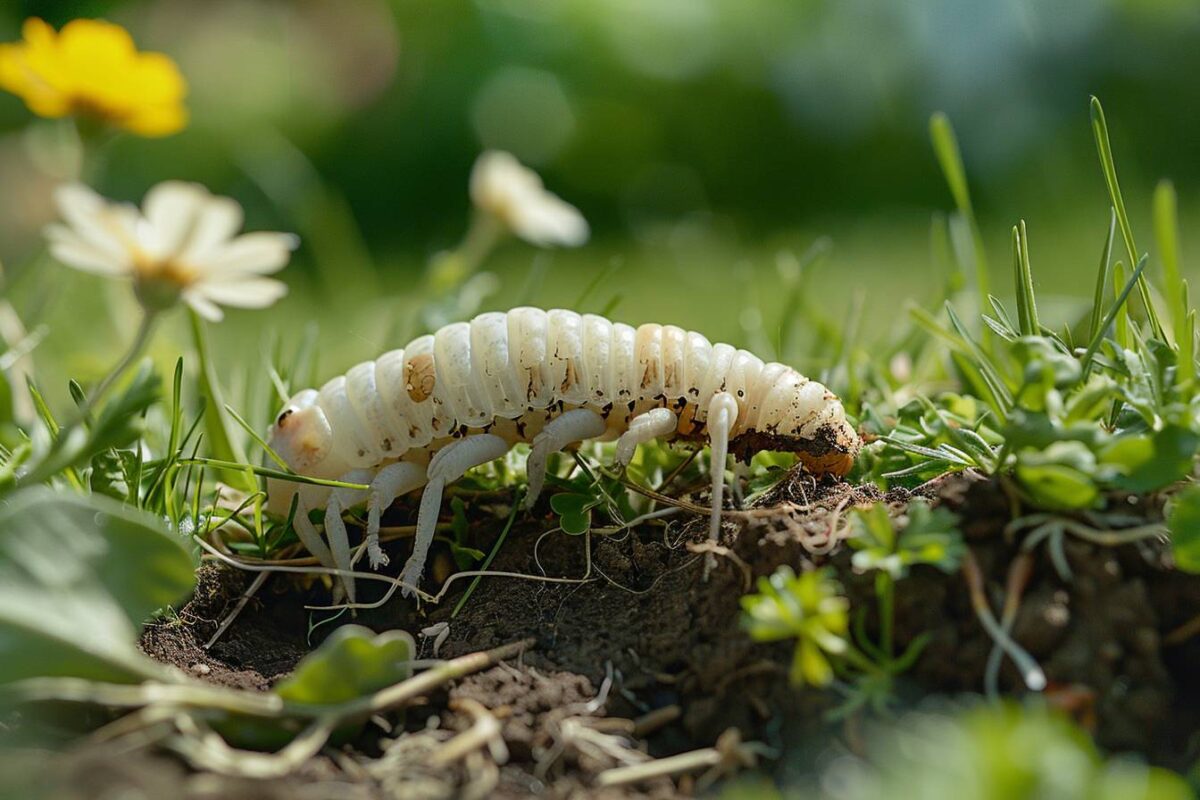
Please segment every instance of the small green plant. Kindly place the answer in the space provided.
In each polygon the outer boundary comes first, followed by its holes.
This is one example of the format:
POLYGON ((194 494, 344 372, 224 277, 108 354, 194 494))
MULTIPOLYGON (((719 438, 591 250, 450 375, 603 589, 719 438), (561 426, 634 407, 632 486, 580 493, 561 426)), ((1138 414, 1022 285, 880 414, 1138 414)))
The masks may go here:
MULTIPOLYGON (((911 502, 899 520, 893 520, 886 506, 881 502, 855 512, 854 533, 848 543, 855 551, 851 561, 856 570, 875 572, 875 592, 878 602, 880 640, 877 646, 864 639, 858 643, 885 665, 891 663, 893 656, 894 607, 895 583, 908 575, 911 567, 919 564, 932 565, 948 573, 957 570, 965 548, 958 530, 956 516, 944 508, 932 508, 926 501, 918 499, 911 502)), ((924 643, 922 638, 912 644, 918 654, 924 643)), ((910 663, 917 653, 907 654, 901 660, 910 663)))
MULTIPOLYGON (((1137 250, 1117 180, 1102 109, 1093 98, 1091 109, 1094 131, 1114 214, 1100 260, 1092 306, 1077 323, 1055 332, 1040 317, 1034 289, 1029 236, 1023 221, 1013 228, 1014 316, 997 297, 982 293, 979 331, 974 333, 951 301, 945 302, 946 324, 924 309, 913 310, 916 323, 949 347, 949 366, 965 392, 915 398, 891 412, 871 405, 864 409, 866 427, 881 437, 885 451, 868 457, 870 475, 881 482, 923 480, 946 471, 974 469, 1007 482, 1031 509, 1062 513, 1104 510, 1108 491, 1149 493, 1169 486, 1191 474, 1200 445, 1200 403, 1196 387, 1195 314, 1188 301, 1187 282, 1178 277, 1175 203, 1169 186, 1160 187, 1155 204, 1155 226, 1164 255, 1166 318, 1158 314, 1146 272, 1149 257, 1137 250), (1129 260, 1112 261, 1118 230, 1129 260)), ((934 142, 964 225, 970 226, 970 206, 948 123, 941 117, 934 124, 934 142)))
POLYGON ((841 587, 828 569, 811 570, 798 575, 788 565, 780 566, 770 577, 763 577, 758 580, 758 593, 741 597, 743 611, 742 624, 756 642, 774 642, 795 639, 796 645, 789 675, 793 685, 824 687, 833 682, 835 672, 831 657, 836 659, 846 656, 850 649, 847 637, 849 622, 849 602, 842 593, 841 587))

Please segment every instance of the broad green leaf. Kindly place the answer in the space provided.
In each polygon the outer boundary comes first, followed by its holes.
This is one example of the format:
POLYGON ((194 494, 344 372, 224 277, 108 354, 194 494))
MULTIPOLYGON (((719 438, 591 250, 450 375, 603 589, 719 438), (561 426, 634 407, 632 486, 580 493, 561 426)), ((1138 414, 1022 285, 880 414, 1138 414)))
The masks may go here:
POLYGON ((1115 466, 1122 473, 1111 481, 1117 487, 1133 492, 1143 493, 1162 488, 1182 479, 1191 473, 1195 457, 1200 444, 1200 435, 1181 426, 1169 425, 1151 435, 1126 436, 1118 440, 1103 451, 1100 458, 1101 463, 1115 466))
POLYGON ((333 705, 370 694, 407 679, 411 673, 411 662, 416 652, 412 637, 404 631, 394 630, 377 635, 369 629, 358 625, 346 625, 336 630, 322 645, 299 662, 293 674, 275 687, 276 693, 287 701, 318 705, 333 705))
POLYGON ((550 506, 555 513, 560 515, 580 514, 593 505, 593 498, 585 495, 573 493, 562 493, 553 495, 550 499, 550 506))
POLYGON ((1175 499, 1167 519, 1176 566, 1182 571, 1200 575, 1200 486, 1193 485, 1180 492, 1175 499))
POLYGON ((0 683, 38 676, 68 676, 114 681, 132 681, 165 674, 165 670, 142 655, 136 645, 140 626, 155 610, 178 601, 194 587, 193 560, 181 540, 169 534, 156 518, 104 497, 59 493, 43 487, 18 491, 0 512, 0 683))
POLYGON ((591 510, 586 510, 581 512, 572 512, 561 515, 560 520, 560 526, 565 533, 572 535, 581 535, 587 532, 591 527, 591 510))
POLYGON ((1078 442, 1059 442, 1041 451, 1025 451, 1019 454, 1015 474, 1023 488, 1037 506, 1049 510, 1068 510, 1092 507, 1099 497, 1099 490, 1094 480, 1097 467, 1094 456, 1086 446, 1078 442))

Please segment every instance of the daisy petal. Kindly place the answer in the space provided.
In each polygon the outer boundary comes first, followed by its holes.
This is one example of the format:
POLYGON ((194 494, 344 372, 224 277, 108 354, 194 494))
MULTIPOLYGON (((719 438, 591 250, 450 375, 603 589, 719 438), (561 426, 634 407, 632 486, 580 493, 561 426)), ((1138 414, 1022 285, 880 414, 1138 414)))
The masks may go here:
POLYGON ((56 203, 62 216, 74 231, 89 244, 116 261, 128 255, 128 245, 132 240, 133 230, 127 227, 129 210, 109 202, 82 184, 69 184, 58 187, 55 193, 56 203))
POLYGON ((261 308, 271 305, 287 293, 287 286, 282 282, 268 278, 248 278, 237 280, 208 280, 196 285, 195 291, 202 294, 207 300, 224 305, 241 308, 261 308))
POLYGON ((130 274, 130 265, 112 258, 109 254, 93 246, 70 229, 60 225, 50 225, 45 232, 52 255, 65 265, 84 271, 114 277, 130 274))
POLYGON ((586 221, 576 208, 555 196, 548 193, 521 209, 520 213, 514 215, 511 223, 516 234, 527 241, 541 246, 556 245, 573 247, 583 244, 588 239, 589 229, 586 221))
POLYGON ((200 207, 185 248, 181 254, 182 260, 194 263, 202 261, 235 236, 243 221, 242 207, 229 197, 209 197, 200 207))
POLYGON ((208 272, 217 274, 226 273, 269 274, 281 269, 287 264, 292 250, 298 246, 299 238, 291 234, 267 232, 254 232, 240 236, 213 252, 200 265, 208 272))
POLYGON ((147 225, 139 238, 148 252, 159 258, 171 257, 180 253, 211 197, 207 190, 197 184, 174 181, 165 181, 150 189, 143 202, 143 211, 147 225))
POLYGON ((211 322, 220 322, 223 318, 223 313, 219 307, 207 299, 195 288, 186 291, 183 295, 183 300, 202 317, 211 322))

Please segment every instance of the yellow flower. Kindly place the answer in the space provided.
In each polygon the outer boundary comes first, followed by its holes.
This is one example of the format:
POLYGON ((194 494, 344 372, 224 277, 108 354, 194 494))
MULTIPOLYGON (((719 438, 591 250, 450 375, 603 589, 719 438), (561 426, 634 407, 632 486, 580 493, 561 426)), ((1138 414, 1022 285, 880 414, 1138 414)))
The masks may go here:
POLYGON ((187 123, 187 111, 182 102, 188 88, 175 63, 167 55, 138 51, 127 30, 117 25, 93 19, 72 20, 58 32, 39 18, 26 19, 21 42, 0 45, 0 88, 20 96, 32 112, 51 119, 71 115, 94 118, 146 137, 165 136, 181 130, 187 123))
POLYGON ((163 311, 181 300, 205 318, 215 322, 223 317, 219 305, 243 308, 262 308, 272 304, 286 293, 286 284, 266 276, 282 270, 299 241, 293 234, 268 232, 238 233, 243 221, 242 207, 231 198, 215 196, 200 184, 166 181, 149 190, 140 211, 131 205, 108 201, 81 184, 68 184, 57 189, 56 200, 65 223, 52 224, 45 229, 51 252, 62 263, 86 272, 132 280, 138 299, 148 311, 163 311))

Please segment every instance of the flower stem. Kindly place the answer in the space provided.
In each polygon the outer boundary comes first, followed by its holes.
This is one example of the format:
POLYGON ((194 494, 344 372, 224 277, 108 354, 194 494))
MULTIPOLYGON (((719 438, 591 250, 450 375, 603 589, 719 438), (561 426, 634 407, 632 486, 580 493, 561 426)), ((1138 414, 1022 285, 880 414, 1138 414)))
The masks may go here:
POLYGON ((886 658, 890 661, 893 656, 894 626, 894 581, 889 573, 880 570, 876 577, 876 593, 878 601, 880 632, 880 646, 886 658))
POLYGON ((157 318, 156 314, 150 311, 144 311, 142 319, 131 346, 113 368, 100 382, 91 393, 87 402, 88 410, 96 407, 102 398, 140 355, 148 342, 157 318))

